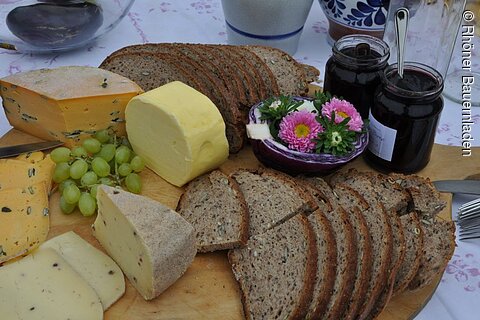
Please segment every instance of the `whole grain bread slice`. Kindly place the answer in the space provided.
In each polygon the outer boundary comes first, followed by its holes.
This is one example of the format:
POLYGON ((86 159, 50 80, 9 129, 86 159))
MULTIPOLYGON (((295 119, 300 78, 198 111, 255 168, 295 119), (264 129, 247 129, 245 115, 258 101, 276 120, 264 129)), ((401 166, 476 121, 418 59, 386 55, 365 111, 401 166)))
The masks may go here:
POLYGON ((260 234, 271 228, 277 226, 299 213, 310 213, 318 208, 312 196, 299 187, 290 176, 270 169, 261 169, 255 171, 240 169, 230 175, 238 184, 245 198, 250 216, 249 223, 249 237, 260 234))
POLYGON ((194 226, 196 236, 197 252, 206 252, 237 248, 246 244, 248 237, 248 212, 244 197, 235 181, 220 171, 215 170, 208 174, 205 174, 191 181, 186 187, 184 192, 179 201, 177 208, 177 212, 184 218, 194 226))
POLYGON ((330 299, 330 295, 334 287, 334 282, 336 271, 336 266, 337 252, 334 232, 332 226, 321 210, 317 210, 307 217, 315 233, 317 250, 317 266, 314 290, 311 304, 308 310, 307 319, 319 319, 326 309, 330 299))
POLYGON ((372 241, 366 220, 361 211, 367 209, 368 205, 362 197, 347 185, 337 184, 333 190, 337 197, 339 204, 349 213, 349 217, 355 232, 357 247, 357 261, 354 284, 347 308, 341 318, 344 319, 355 319, 358 314, 360 306, 364 303, 372 269, 372 241))
POLYGON ((411 290, 418 290, 431 283, 434 278, 443 272, 452 256, 455 248, 455 225, 453 221, 446 221, 439 218, 428 221, 422 219, 420 225, 424 238, 421 259, 419 268, 416 274, 407 287, 411 290))
POLYGON ((409 210, 414 210, 419 214, 421 219, 430 219, 446 207, 446 202, 441 198, 440 194, 429 178, 425 178, 417 175, 406 175, 395 173, 391 173, 388 177, 407 190, 411 197, 412 201, 409 210))
POLYGON ((248 45, 246 48, 261 58, 268 66, 276 78, 280 93, 286 95, 304 95, 308 90, 308 86, 307 79, 304 68, 291 56, 282 50, 271 47, 252 45, 248 45))
POLYGON ((289 319, 304 319, 312 299, 317 268, 317 250, 314 232, 306 217, 302 215, 296 215, 288 221, 249 240, 246 248, 231 250, 228 256, 234 275, 240 287, 244 311, 246 319, 276 319, 280 320, 289 319))
POLYGON ((393 296, 404 291, 417 273, 419 268, 421 259, 423 254, 423 235, 421 225, 416 212, 412 212, 408 214, 401 216, 400 219, 404 231, 406 243, 406 250, 404 259, 396 275, 393 292, 393 296))

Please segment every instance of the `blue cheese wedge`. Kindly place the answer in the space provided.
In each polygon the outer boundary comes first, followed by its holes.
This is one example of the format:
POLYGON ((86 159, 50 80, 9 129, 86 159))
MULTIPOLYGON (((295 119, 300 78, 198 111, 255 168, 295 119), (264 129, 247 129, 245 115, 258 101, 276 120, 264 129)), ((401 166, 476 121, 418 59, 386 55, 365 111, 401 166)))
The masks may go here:
POLYGON ((0 268, 0 318, 7 320, 66 320, 99 320, 103 319, 103 309, 99 297, 86 281, 62 258, 52 249, 35 252, 22 259, 0 268))
POLYGON ((145 197, 137 195, 118 189, 102 185, 97 190, 98 215, 92 227, 94 235, 107 252, 118 264, 131 283, 146 300, 151 300, 159 295, 183 275, 183 274, 192 263, 196 253, 196 240, 193 226, 177 213, 160 203, 145 197))
POLYGON ((67 261, 74 270, 80 274, 95 291, 100 299, 104 310, 106 310, 124 294, 125 290, 125 283, 123 274, 118 265, 108 256, 91 245, 74 232, 71 231, 50 239, 41 245, 38 250, 48 250, 53 249, 63 258, 67 261))

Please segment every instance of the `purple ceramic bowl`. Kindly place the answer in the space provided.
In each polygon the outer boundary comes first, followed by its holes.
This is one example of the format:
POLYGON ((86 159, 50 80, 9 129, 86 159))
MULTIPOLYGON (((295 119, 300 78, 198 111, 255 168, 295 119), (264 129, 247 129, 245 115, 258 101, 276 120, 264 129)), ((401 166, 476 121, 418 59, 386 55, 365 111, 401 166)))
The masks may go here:
MULTIPOLYGON (((290 174, 301 174, 299 173, 325 175, 334 172, 347 163, 359 156, 366 148, 368 144, 368 132, 359 136, 356 142, 354 151, 344 156, 336 156, 329 154, 306 153, 290 150, 285 146, 271 139, 260 140, 250 139, 253 151, 258 160, 267 166, 290 174)), ((251 107, 249 114, 249 123, 252 124, 266 123, 266 121, 259 120, 260 114, 258 110, 261 105, 262 107, 263 101, 251 107)), ((294 100, 311 100, 311 99, 303 97, 295 97, 294 100)))

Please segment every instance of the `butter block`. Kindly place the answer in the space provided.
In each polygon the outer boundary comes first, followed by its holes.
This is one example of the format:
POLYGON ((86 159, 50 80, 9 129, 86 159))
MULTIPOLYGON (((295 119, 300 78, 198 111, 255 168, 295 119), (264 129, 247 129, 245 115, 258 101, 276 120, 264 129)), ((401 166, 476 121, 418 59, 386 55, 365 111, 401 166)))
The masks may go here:
POLYGON ((192 225, 178 214, 160 203, 145 197, 107 186, 101 185, 97 192, 98 214, 92 227, 94 235, 106 251, 118 264, 131 283, 146 300, 151 300, 159 295, 183 275, 194 259, 196 252, 195 234, 192 225))
POLYGON ((103 310, 99 299, 95 292, 82 277, 71 268, 69 264, 51 249, 36 252, 20 260, 0 268, 0 318, 7 320, 66 320, 99 320, 103 319, 103 310))
POLYGON ((126 108, 126 128, 129 140, 135 152, 143 158, 147 166, 164 179, 174 185, 181 186, 198 176, 216 168, 228 158, 228 144, 225 133, 225 124, 220 113, 210 99, 198 91, 179 81, 175 81, 137 96, 130 101, 126 108))
POLYGON ((103 129, 110 128, 120 135, 125 135, 124 111, 126 105, 130 99, 143 91, 139 86, 129 79, 111 72, 97 68, 84 66, 69 66, 52 69, 42 69, 19 73, 0 79, 0 91, 6 116, 11 125, 17 129, 46 140, 63 140, 68 148, 76 145, 96 131, 103 129))
POLYGON ((0 189, 0 263, 7 261, 27 253, 38 247, 42 243, 46 240, 49 229, 49 214, 47 190, 44 181, 30 186, 18 188, 4 189, 0 189))
POLYGON ((125 282, 123 273, 117 264, 108 256, 91 245, 74 232, 71 231, 48 240, 39 247, 37 251, 53 249, 92 287, 98 296, 102 304, 104 310, 106 310, 121 297, 122 297, 125 291, 125 282))

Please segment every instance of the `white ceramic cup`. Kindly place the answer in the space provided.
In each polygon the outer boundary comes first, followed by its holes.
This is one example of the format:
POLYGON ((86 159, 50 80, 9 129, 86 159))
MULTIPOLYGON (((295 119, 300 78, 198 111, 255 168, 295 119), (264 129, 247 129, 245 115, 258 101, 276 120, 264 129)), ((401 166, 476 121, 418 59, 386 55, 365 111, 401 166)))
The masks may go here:
POLYGON ((252 44, 272 46, 283 50, 293 55, 297 50, 300 37, 309 12, 312 6, 313 0, 222 0, 222 6, 225 17, 228 40, 229 44, 241 45, 252 44))

